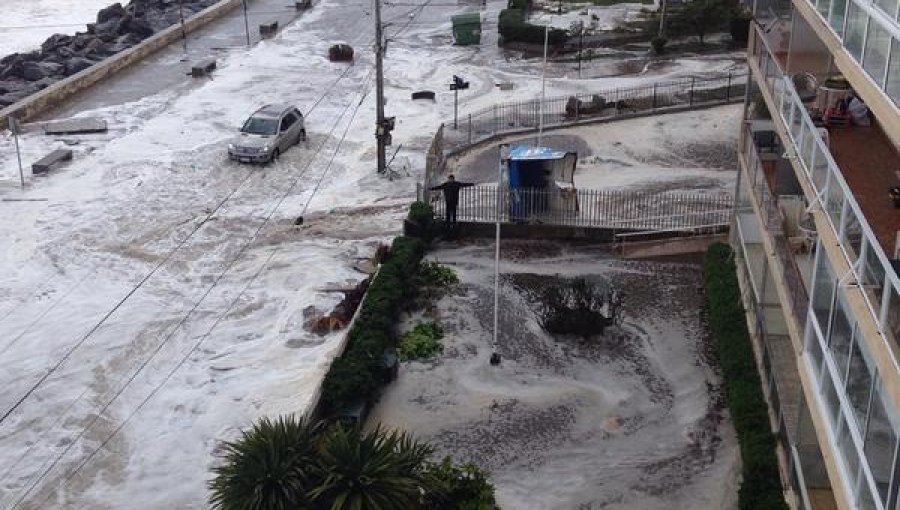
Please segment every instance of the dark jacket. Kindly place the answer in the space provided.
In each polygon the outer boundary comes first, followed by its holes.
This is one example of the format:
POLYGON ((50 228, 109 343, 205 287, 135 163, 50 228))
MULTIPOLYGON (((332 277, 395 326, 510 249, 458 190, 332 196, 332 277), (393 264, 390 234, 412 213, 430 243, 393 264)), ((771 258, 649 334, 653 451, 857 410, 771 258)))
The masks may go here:
POLYGON ((461 188, 474 186, 474 183, 470 183, 455 181, 447 181, 442 184, 431 188, 431 190, 442 190, 444 195, 445 201, 449 206, 454 206, 458 204, 459 192, 461 188))

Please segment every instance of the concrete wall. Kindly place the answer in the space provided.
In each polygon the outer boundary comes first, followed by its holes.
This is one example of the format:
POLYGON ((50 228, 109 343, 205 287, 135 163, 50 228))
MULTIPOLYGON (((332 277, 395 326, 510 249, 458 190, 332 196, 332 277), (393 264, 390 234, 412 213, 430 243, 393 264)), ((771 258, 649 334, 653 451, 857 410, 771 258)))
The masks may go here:
MULTIPOLYGON (((0 129, 7 128, 9 116, 14 116, 21 121, 27 121, 75 94, 87 88, 178 40, 181 36, 181 24, 176 24, 156 34, 136 45, 112 56, 78 73, 56 83, 0 111, 0 129)), ((216 4, 198 13, 185 21, 185 31, 189 33, 224 15, 241 4, 241 0, 222 0, 216 4)))

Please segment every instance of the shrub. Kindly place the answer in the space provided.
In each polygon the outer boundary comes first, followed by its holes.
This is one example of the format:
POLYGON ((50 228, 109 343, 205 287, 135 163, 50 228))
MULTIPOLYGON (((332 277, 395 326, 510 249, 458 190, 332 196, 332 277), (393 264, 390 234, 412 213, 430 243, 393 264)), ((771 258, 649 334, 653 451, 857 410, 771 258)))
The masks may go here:
POLYGON ((443 337, 443 330, 437 323, 432 322, 416 324, 413 330, 402 335, 398 347, 399 356, 402 361, 431 358, 439 354, 443 351, 443 346, 440 341, 443 337))
POLYGON ((767 406, 763 396, 746 322, 733 260, 733 251, 726 245, 719 243, 709 247, 704 260, 706 296, 710 325, 715 338, 726 391, 726 397, 740 444, 743 480, 739 492, 739 507, 743 510, 786 510, 775 450, 776 443, 770 427, 767 406))
MULTIPOLYGON (((528 23, 525 20, 525 11, 521 9, 513 9, 511 8, 502 10, 499 15, 498 22, 499 33, 505 42, 520 42, 538 44, 543 45, 545 37, 545 27, 528 23)), ((559 29, 551 28, 547 35, 548 45, 558 45, 564 43, 568 37, 567 31, 559 29)))
POLYGON ((434 212, 433 208, 430 204, 420 201, 416 201, 411 204, 408 215, 408 219, 422 226, 428 226, 434 221, 434 212))
POLYGON ((417 276, 417 285, 420 287, 435 287, 442 288, 457 284, 459 280, 456 273, 453 269, 435 262, 424 262, 419 265, 417 276))
POLYGON ((555 334, 572 334, 587 338, 597 334, 603 334, 605 327, 613 323, 618 303, 614 299, 610 304, 609 308, 610 316, 604 315, 604 310, 608 296, 582 277, 557 285, 550 285, 545 288, 541 300, 541 309, 539 313, 542 326, 549 332, 555 334))
POLYGON ((458 510, 495 510, 499 508, 496 503, 494 493, 494 488, 487 479, 487 474, 474 464, 454 465, 450 457, 445 457, 440 463, 427 463, 425 471, 425 475, 432 490, 427 492, 424 508, 436 508, 458 510))
POLYGON ((334 412, 351 404, 360 399, 371 399, 377 394, 382 378, 384 352, 395 347, 394 325, 404 302, 411 295, 414 283, 413 279, 424 251, 423 243, 418 239, 400 236, 396 238, 387 257, 373 281, 363 301, 356 321, 348 334, 348 344, 344 353, 334 361, 326 374, 322 390, 322 407, 327 412, 334 412))
POLYGON ((524 11, 530 10, 531 6, 531 0, 509 0, 507 7, 509 9, 516 9, 524 11))

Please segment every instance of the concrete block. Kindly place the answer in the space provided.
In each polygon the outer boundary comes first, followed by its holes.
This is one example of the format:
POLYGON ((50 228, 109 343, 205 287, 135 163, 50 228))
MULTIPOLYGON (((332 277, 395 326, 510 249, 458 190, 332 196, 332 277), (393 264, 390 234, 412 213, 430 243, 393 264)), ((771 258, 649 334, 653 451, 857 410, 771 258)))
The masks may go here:
POLYGON ((276 20, 270 22, 259 25, 259 33, 261 37, 270 37, 274 36, 277 32, 278 28, 278 21, 276 20))
POLYGON ((193 65, 191 69, 191 75, 196 78, 205 76, 210 74, 214 70, 216 69, 216 61, 213 59, 208 59, 199 62, 193 65))
POLYGON ((502 82, 497 84, 497 86, 500 90, 505 91, 513 90, 514 86, 514 84, 510 82, 502 82))
POLYGON ((32 172, 34 175, 43 174, 49 172, 53 166, 61 162, 71 160, 73 155, 72 150, 66 149, 58 149, 51 152, 32 165, 32 172))
POLYGON ((44 134, 49 135, 80 134, 99 133, 106 132, 108 128, 106 120, 96 118, 74 118, 65 120, 46 123, 43 126, 44 134))
POLYGON ((312 4, 311 0, 298 0, 295 2, 295 6, 296 10, 303 10, 311 7, 313 5, 312 4))
POLYGON ((412 100, 418 100, 422 99, 431 100, 435 100, 435 94, 433 91, 429 91, 425 90, 426 91, 419 91, 411 93, 412 100))

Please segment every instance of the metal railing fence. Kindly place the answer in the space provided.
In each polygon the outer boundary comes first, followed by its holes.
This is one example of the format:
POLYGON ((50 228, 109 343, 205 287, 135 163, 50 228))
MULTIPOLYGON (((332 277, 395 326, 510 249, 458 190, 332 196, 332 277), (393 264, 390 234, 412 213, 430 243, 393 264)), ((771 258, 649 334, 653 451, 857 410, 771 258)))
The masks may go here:
MULTIPOLYGON (((728 194, 678 193, 650 193, 616 190, 537 189, 533 188, 510 189, 493 186, 475 186, 461 189, 457 211, 457 221, 489 223, 493 222, 539 224, 557 226, 604 228, 627 230, 686 230, 730 224, 734 198, 728 194)), ((446 205, 440 192, 426 191, 426 199, 434 207, 436 217, 446 218, 446 205)))
MULTIPOLYGON (((724 76, 704 78, 687 78, 633 87, 602 89, 595 92, 565 96, 548 97, 543 100, 543 123, 545 127, 557 127, 591 119, 610 118, 634 113, 662 111, 676 107, 705 105, 743 100, 748 75, 744 73, 730 73, 724 76)), ((493 136, 539 128, 542 107, 540 98, 524 101, 501 103, 461 116, 456 129, 444 125, 443 148, 448 151, 458 150, 480 142, 493 136)))

